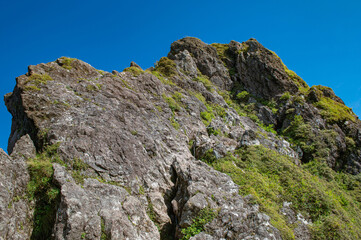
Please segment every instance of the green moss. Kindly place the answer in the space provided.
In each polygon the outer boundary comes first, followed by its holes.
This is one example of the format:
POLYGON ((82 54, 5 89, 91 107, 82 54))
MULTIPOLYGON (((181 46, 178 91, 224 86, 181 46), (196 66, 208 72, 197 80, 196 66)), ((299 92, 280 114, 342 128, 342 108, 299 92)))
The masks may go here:
POLYGON ((84 171, 86 171, 89 167, 89 165, 82 160, 78 158, 74 158, 72 162, 71 163, 71 168, 68 168, 68 170, 70 170, 72 174, 72 176, 74 180, 77 184, 84 184, 84 180, 89 176, 84 175, 84 171))
POLYGON ((172 116, 170 119, 170 121, 173 127, 177 130, 179 130, 180 126, 180 125, 174 117, 172 116))
POLYGON ((39 88, 40 85, 46 85, 48 81, 52 81, 53 79, 47 74, 39 74, 33 73, 35 74, 30 75, 26 81, 25 80, 25 85, 29 83, 33 85, 31 85, 25 86, 25 90, 30 90, 37 91, 41 90, 39 88))
POLYGON ((243 102, 247 102, 250 96, 250 95, 247 91, 243 91, 239 93, 238 93, 236 97, 237 99, 243 102))
POLYGON ((310 88, 304 80, 297 75, 294 71, 290 70, 284 65, 285 72, 286 72, 289 77, 298 87, 300 92, 304 94, 310 89, 310 88))
POLYGON ((280 98, 280 100, 284 101, 288 101, 291 97, 291 95, 288 91, 284 93, 280 98))
POLYGON ((294 239, 293 230, 294 226, 288 224, 285 216, 280 212, 284 201, 292 202, 291 208, 305 216, 311 218, 314 223, 314 236, 329 236, 330 232, 341 230, 341 239, 360 239, 361 235, 361 218, 359 204, 354 204, 357 198, 340 187, 340 183, 335 180, 338 174, 326 166, 314 168, 311 172, 309 165, 302 168, 296 166, 291 158, 281 155, 274 151, 267 149, 262 146, 251 146, 236 151, 234 155, 229 155, 223 158, 215 160, 211 164, 216 170, 227 173, 240 188, 239 190, 241 195, 245 195, 252 194, 256 202, 260 204, 261 210, 270 215, 272 224, 281 231, 283 239, 294 239), (329 224, 324 220, 333 215, 337 217, 337 225, 329 224), (319 177, 327 174, 333 175, 331 178, 319 177))
POLYGON ((176 70, 176 65, 173 60, 170 59, 166 57, 162 57, 157 63, 155 67, 155 71, 159 72, 160 73, 164 76, 169 77, 171 77, 178 74, 176 70))
POLYGON ((333 100, 333 99, 326 97, 321 97, 321 98, 318 102, 314 103, 315 106, 321 110, 321 115, 330 123, 335 123, 339 122, 350 121, 354 122, 356 119, 356 117, 350 108, 343 104, 333 100))
POLYGON ((25 86, 24 89, 26 91, 41 91, 39 90, 41 89, 36 86, 31 85, 29 86, 25 86))
POLYGON ((200 211, 196 217, 192 220, 192 224, 188 227, 187 228, 183 228, 181 231, 183 235, 182 240, 187 240, 193 236, 194 236, 203 231, 204 231, 204 226, 208 223, 212 221, 218 214, 216 210, 209 208, 211 207, 206 207, 200 211))
POLYGON ((71 70, 72 68, 72 62, 77 59, 74 58, 62 57, 59 59, 63 60, 61 62, 62 65, 60 66, 66 69, 71 70))
POLYGON ((199 73, 199 75, 195 78, 192 80, 199 82, 203 83, 203 84, 208 91, 212 91, 214 90, 214 86, 213 85, 207 76, 203 75, 199 73))
POLYGON ((213 135, 216 136, 221 134, 222 133, 221 129, 214 129, 213 127, 209 127, 207 128, 207 132, 209 135, 213 135))
POLYGON ((95 86, 90 84, 89 85, 88 84, 86 88, 87 90, 88 91, 95 91, 99 89, 95 86))
POLYGON ((205 112, 201 112, 200 115, 205 126, 208 126, 211 122, 214 117, 214 115, 212 111, 203 111, 205 112))
POLYGON ((211 46, 215 47, 216 50, 218 55, 221 59, 226 57, 227 51, 229 50, 229 46, 228 44, 212 43, 211 46))
POLYGON ((110 238, 107 233, 106 230, 105 221, 101 216, 101 234, 100 239, 103 240, 109 240, 110 238))
POLYGON ((163 75, 157 71, 155 70, 151 72, 149 72, 158 78, 163 84, 166 84, 172 86, 176 86, 176 84, 174 83, 168 78, 163 77, 163 75))
POLYGON ((141 69, 137 67, 131 66, 133 67, 129 67, 123 70, 125 72, 129 72, 134 76, 138 76, 144 73, 145 72, 141 69))
POLYGON ((171 97, 168 97, 164 94, 162 94, 162 96, 165 101, 168 104, 169 108, 173 111, 171 112, 179 111, 181 110, 181 106, 171 97))
POLYGON ((64 163, 60 159, 56 152, 59 144, 54 144, 56 145, 48 146, 34 158, 27 161, 30 180, 27 186, 27 197, 30 201, 35 200, 34 221, 33 231, 30 239, 46 239, 50 238, 55 220, 56 211, 59 200, 59 195, 60 191, 57 186, 53 182, 53 172, 52 162, 64 163))

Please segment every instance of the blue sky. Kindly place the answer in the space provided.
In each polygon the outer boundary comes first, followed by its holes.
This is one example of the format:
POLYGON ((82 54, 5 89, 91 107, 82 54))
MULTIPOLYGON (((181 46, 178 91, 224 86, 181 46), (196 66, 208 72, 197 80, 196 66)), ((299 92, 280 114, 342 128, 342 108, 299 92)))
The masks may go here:
MULTIPOLYGON (((150 67, 161 57, 167 55, 171 42, 186 36, 197 37, 207 43, 228 43, 231 39, 241 42, 253 37, 266 47, 276 52, 287 66, 298 74, 310 85, 325 85, 331 87, 360 117, 361 113, 361 78, 359 72, 361 68, 361 15, 361 0, 339 1, 225 1, 121 1, 67 1, 19 1, 0 1, 0 95, 11 92, 15 85, 15 78, 27 72, 27 66, 52 61, 61 56, 74 57, 87 62, 96 68, 108 71, 116 70, 120 71, 129 65, 130 61, 134 61, 144 68, 150 67)), ((11 117, 2 101, 0 105, 0 147, 6 150, 11 126, 11 117)))

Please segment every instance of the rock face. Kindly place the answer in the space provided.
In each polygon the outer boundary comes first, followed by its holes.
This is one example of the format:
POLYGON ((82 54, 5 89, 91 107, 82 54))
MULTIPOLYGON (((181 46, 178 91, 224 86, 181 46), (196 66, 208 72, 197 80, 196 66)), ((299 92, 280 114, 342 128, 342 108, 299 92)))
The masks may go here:
MULTIPOLYGON (((302 116, 314 138, 320 132, 334 136, 336 140, 321 139, 328 150, 325 158, 330 167, 356 174, 361 171, 361 157, 358 149, 361 145, 360 122, 357 118, 332 121, 325 119, 320 101, 325 98, 336 101, 343 106, 343 102, 333 94, 332 90, 316 88, 304 93, 300 91, 300 81, 293 76, 278 57, 253 39, 241 44, 233 41, 229 44, 208 45, 195 38, 184 38, 173 43, 168 58, 162 58, 156 67, 144 72, 135 62, 122 72, 114 71, 110 73, 97 70, 88 64, 76 59, 60 58, 53 62, 29 67, 28 73, 17 78, 15 90, 5 96, 5 102, 13 117, 13 121, 8 148, 11 157, 0 151, 1 163, 0 234, 3 239, 38 239, 33 230, 41 224, 49 229, 44 239, 282 239, 283 233, 273 225, 272 220, 254 201, 252 196, 241 196, 239 187, 228 175, 215 170, 208 165, 236 153, 238 149, 261 145, 289 159, 290 163, 298 166, 316 156, 314 151, 306 148, 307 139, 297 138, 291 130, 295 127, 294 116, 302 116), (34 200, 29 200, 27 186, 31 178, 50 179, 47 185, 40 185, 34 200), (46 211, 34 214, 41 220, 33 222, 34 205, 57 210, 49 217, 46 211), (50 173, 42 173, 38 166, 50 164, 50 173), (52 204, 44 202, 41 193, 52 199, 52 204), (297 140, 291 144, 287 137, 297 140)), ((308 224, 300 223, 292 234, 298 239, 310 239, 308 224)), ((294 217, 296 213, 290 208, 284 210, 294 217)), ((289 220, 292 225, 297 221, 289 220)))

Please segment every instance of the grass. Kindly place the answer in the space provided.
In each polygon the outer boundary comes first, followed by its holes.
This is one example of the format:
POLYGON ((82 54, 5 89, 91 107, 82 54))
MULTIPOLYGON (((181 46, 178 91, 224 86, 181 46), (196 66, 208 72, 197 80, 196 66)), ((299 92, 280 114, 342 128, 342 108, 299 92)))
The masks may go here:
POLYGON ((200 210, 200 211, 196 217, 192 220, 192 224, 188 227, 181 230, 182 235, 184 236, 180 239, 182 240, 187 240, 201 232, 205 230, 204 227, 207 223, 211 222, 217 215, 217 211, 209 207, 207 207, 200 210))
POLYGON ((172 112, 176 112, 181 110, 181 108, 180 104, 176 102, 173 98, 174 97, 169 97, 164 94, 162 96, 164 100, 168 105, 169 107, 172 111, 172 112))
POLYGON ((162 57, 156 64, 155 69, 155 71, 160 73, 161 74, 166 77, 171 77, 175 75, 178 75, 176 68, 176 65, 173 60, 170 59, 166 57, 162 57))
POLYGON ((48 81, 52 81, 53 79, 47 74, 39 74, 33 73, 35 74, 30 75, 26 81, 23 83, 27 86, 24 87, 24 90, 31 91, 40 91, 39 85, 46 85, 48 81), (28 83, 33 84, 31 85, 27 85, 28 83))
MULTIPOLYGON (((334 239, 332 234, 336 234, 341 239, 361 239, 361 217, 360 202, 355 201, 361 196, 360 192, 352 194, 346 191, 341 182, 336 180, 339 175, 325 165, 323 165, 310 172, 311 164, 320 165, 321 163, 313 161, 301 168, 295 165, 292 159, 262 146, 252 146, 237 150, 234 155, 230 154, 226 157, 210 162, 206 161, 217 170, 226 173, 231 176, 233 180, 240 188, 239 193, 242 195, 252 194, 256 202, 260 204, 261 210, 268 214, 271 218, 271 224, 281 231, 283 239, 294 239, 293 229, 295 226, 288 224, 285 217, 280 211, 284 201, 292 202, 292 209, 303 214, 303 216, 310 218, 313 222, 312 229, 313 235, 317 239, 334 239), (333 178, 325 178, 322 174, 325 170, 329 171, 333 178)), ((361 184, 356 180, 352 179, 353 184, 355 184, 354 189, 361 184)))
POLYGON ((72 62, 77 59, 74 58, 62 57, 59 59, 63 60, 61 62, 62 65, 60 66, 66 69, 71 70, 72 68, 72 62))
POLYGON ((144 73, 144 71, 137 67, 132 66, 132 67, 125 68, 123 71, 125 72, 129 72, 134 76, 136 77, 144 73))
POLYGON ((212 43, 211 46, 213 46, 216 50, 218 55, 221 59, 225 58, 228 50, 229 50, 229 46, 228 44, 212 43))
POLYGON ((321 97, 320 101, 319 101, 313 104, 321 110, 321 114, 330 124, 339 122, 350 121, 355 122, 356 118, 352 110, 345 105, 327 97, 321 97))
POLYGON ((180 128, 180 125, 176 119, 172 116, 170 119, 171 125, 177 130, 181 129, 180 128))
POLYGON ((203 84, 208 91, 214 91, 214 87, 213 85, 207 76, 203 75, 199 73, 199 75, 195 78, 192 80, 199 82, 203 83, 203 84))
POLYGON ((57 153, 58 144, 45 147, 44 151, 40 153, 34 158, 28 160, 28 169, 30 176, 30 180, 27 186, 27 198, 31 201, 35 200, 34 220, 33 231, 30 239, 46 239, 50 238, 52 232, 52 228, 54 224, 57 207, 56 207, 59 201, 60 191, 58 187, 53 184, 53 170, 52 163, 57 162, 63 164, 57 153))

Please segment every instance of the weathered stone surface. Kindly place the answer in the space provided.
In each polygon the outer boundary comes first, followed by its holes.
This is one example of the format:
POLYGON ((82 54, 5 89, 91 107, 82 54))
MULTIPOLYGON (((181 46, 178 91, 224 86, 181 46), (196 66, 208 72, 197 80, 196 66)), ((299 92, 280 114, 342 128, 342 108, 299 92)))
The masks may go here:
MULTIPOLYGON (((226 47, 224 56, 220 56, 215 47, 206 44, 195 38, 184 38, 173 43, 168 57, 176 63, 171 75, 164 75, 151 69, 144 71, 132 61, 132 71, 110 73, 96 70, 88 64, 76 59, 61 58, 53 62, 29 67, 28 73, 17 78, 17 84, 13 92, 5 96, 6 105, 13 116, 13 122, 8 150, 11 156, 1 153, 1 195, 0 234, 7 239, 29 239, 31 234, 32 218, 31 203, 21 199, 12 203, 16 208, 5 209, 14 197, 25 193, 29 176, 25 160, 43 151, 47 145, 58 144, 59 163, 53 163, 54 172, 53 181, 60 190, 60 201, 55 218, 52 237, 56 239, 99 239, 103 236, 109 239, 178 239, 182 237, 182 230, 190 226, 197 215, 203 208, 210 208, 217 212, 217 216, 204 226, 204 231, 190 239, 281 239, 280 232, 271 225, 271 219, 246 197, 240 196, 238 187, 228 175, 218 172, 199 160, 211 153, 217 159, 233 153, 239 148, 256 145, 261 145, 290 157, 297 166, 310 157, 299 148, 265 128, 272 123, 279 134, 289 127, 294 117, 300 115, 311 126, 309 131, 315 135, 332 130, 335 137, 329 144, 325 139, 328 164, 336 169, 345 169, 352 173, 359 173, 361 169, 360 154, 357 149, 361 144, 360 120, 330 125, 321 115, 321 110, 313 105, 313 101, 319 101, 319 92, 305 96, 299 93, 297 85, 288 75, 280 59, 253 39, 243 43, 232 41, 226 47), (235 96, 245 89, 250 95, 248 102, 243 102, 235 96), (279 97, 287 90, 291 95, 287 101, 279 97), (346 136, 354 142, 354 148, 348 149, 346 136), (222 90, 234 90, 228 96, 222 90), (23 229, 17 231, 19 223, 23 223, 23 229), (243 106, 248 112, 240 112, 243 106)), ((308 227, 294 219, 298 217, 291 208, 284 208, 284 212, 290 217, 291 224, 298 224, 293 232, 298 239, 309 239, 308 227)), ((343 103, 326 87, 322 93, 337 102, 343 103)))
POLYGON ((31 140, 28 135, 25 135, 15 144, 13 153, 10 158, 1 148, 0 151, 0 229, 0 239, 18 240, 29 239, 32 232, 32 223, 34 202, 29 202, 27 198, 26 193, 27 184, 29 180, 29 175, 27 171, 26 160, 27 159, 35 156, 35 148, 31 140))

